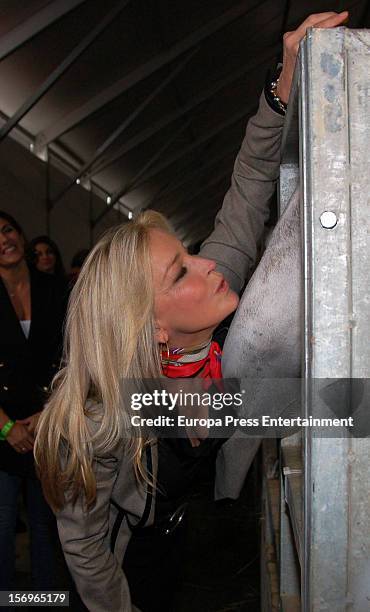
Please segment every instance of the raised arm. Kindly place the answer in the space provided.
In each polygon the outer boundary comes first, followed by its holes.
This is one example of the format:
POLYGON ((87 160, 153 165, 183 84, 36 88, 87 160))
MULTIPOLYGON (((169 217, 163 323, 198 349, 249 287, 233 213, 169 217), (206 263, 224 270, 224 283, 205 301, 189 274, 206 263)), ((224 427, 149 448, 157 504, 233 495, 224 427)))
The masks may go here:
MULTIPOLYGON (((214 230, 201 247, 200 255, 215 260, 219 269, 228 280, 234 290, 239 292, 255 264, 258 244, 261 238, 265 223, 269 215, 269 206, 274 193, 279 171, 281 138, 284 117, 270 108, 263 93, 257 113, 249 122, 241 148, 236 160, 229 190, 226 195, 221 209, 216 217, 214 230)), ((283 66, 278 85, 277 94, 284 103, 288 101, 299 44, 308 27, 323 27, 328 28, 340 25, 348 18, 348 11, 339 14, 332 12, 311 15, 294 32, 287 32, 284 36, 284 47, 283 66)))
POLYGON ((215 220, 215 229, 201 247, 200 255, 215 260, 219 269, 227 279, 234 290, 240 291, 256 260, 257 246, 262 234, 265 223, 269 215, 270 202, 274 192, 279 172, 281 135, 285 118, 270 108, 263 93, 257 114, 250 119, 240 151, 235 162, 230 188, 225 197, 222 207, 215 220))

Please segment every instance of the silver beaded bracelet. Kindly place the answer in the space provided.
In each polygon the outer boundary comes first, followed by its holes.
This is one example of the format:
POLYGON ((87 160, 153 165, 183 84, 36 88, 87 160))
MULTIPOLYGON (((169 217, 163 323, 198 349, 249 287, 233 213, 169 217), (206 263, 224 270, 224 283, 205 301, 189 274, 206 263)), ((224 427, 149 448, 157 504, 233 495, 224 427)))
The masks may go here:
POLYGON ((271 82, 270 88, 270 92, 272 96, 273 100, 276 105, 281 111, 285 113, 287 109, 287 104, 283 102, 280 98, 277 93, 277 89, 279 81, 279 77, 278 77, 271 82))

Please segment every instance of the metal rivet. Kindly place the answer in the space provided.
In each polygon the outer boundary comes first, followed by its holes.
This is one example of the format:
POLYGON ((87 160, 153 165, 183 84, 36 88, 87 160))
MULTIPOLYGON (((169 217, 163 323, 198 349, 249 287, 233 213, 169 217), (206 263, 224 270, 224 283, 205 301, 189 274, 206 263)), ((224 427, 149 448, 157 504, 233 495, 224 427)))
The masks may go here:
POLYGON ((5 365, 2 361, 0 364, 0 367, 3 367, 5 365))
POLYGON ((46 391, 44 392, 48 391, 48 387, 47 386, 43 386, 43 391, 46 391))
POLYGON ((8 387, 7 386, 3 386, 3 390, 6 391, 8 391, 8 387))
POLYGON ((328 229, 332 229, 336 226, 338 221, 337 217, 335 213, 331 211, 325 211, 321 214, 320 219, 320 221, 323 228, 328 229))

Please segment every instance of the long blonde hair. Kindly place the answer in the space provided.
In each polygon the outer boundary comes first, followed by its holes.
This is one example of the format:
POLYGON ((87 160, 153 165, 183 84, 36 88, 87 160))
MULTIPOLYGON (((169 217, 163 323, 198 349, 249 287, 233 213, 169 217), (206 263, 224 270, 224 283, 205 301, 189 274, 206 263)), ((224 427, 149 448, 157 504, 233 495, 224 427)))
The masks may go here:
MULTIPOLYGON (((40 417, 34 452, 45 496, 55 511, 65 504, 67 489, 73 502, 83 493, 88 507, 94 502, 96 495, 96 482, 93 467, 93 455, 114 447, 122 437, 128 419, 120 400, 120 380, 125 379, 159 378, 161 374, 159 351, 154 335, 155 331, 153 310, 154 298, 149 246, 149 230, 155 228, 170 232, 172 231, 163 215, 154 211, 145 211, 135 220, 107 231, 89 254, 70 297, 65 332, 63 367, 53 381, 51 397, 40 417), (92 437, 86 422, 86 407, 90 397, 103 405, 101 421, 97 433, 92 437)), ((140 459, 146 440, 137 436, 130 439, 129 448, 137 477, 145 474, 140 459)))

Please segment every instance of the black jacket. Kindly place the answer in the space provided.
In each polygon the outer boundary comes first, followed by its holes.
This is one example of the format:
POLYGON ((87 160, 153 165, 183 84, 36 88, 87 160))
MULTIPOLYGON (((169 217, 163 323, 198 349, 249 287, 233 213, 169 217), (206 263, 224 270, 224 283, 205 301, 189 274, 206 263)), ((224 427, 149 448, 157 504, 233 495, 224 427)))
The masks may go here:
MULTIPOLYGON (((3 282, 0 277, 0 405, 12 420, 23 419, 42 409, 50 383, 59 366, 62 346, 62 330, 65 314, 67 297, 63 286, 50 276, 30 268, 31 300, 31 324, 29 338, 25 337, 3 282)), ((15 473, 28 473, 32 468, 33 459, 32 452, 22 455, 16 453, 6 441, 0 441, 0 469, 15 473)))

